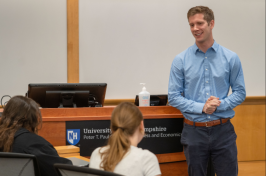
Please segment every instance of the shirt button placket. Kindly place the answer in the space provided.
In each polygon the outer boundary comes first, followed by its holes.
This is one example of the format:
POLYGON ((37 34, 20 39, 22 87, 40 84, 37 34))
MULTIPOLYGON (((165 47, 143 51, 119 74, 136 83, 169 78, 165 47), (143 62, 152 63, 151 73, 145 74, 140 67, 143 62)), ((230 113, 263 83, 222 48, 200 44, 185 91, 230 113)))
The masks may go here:
POLYGON ((208 63, 207 56, 203 57, 205 58, 204 62, 205 70, 205 74, 204 72, 205 78, 205 88, 206 92, 205 97, 206 95, 206 101, 208 99, 209 95, 210 87, 208 83, 209 83, 209 73, 208 66, 209 64, 208 63))

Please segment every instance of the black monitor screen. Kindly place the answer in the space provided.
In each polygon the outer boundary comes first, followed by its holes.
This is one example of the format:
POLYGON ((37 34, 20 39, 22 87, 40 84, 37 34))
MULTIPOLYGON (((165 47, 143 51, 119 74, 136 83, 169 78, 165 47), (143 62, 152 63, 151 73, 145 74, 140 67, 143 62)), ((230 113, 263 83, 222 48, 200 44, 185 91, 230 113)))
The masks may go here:
POLYGON ((28 84, 28 91, 26 95, 30 98, 37 102, 41 107, 46 108, 51 108, 72 107, 100 107, 104 105, 104 102, 107 85, 106 83, 46 83, 39 83, 41 84, 35 83, 37 84, 28 84))

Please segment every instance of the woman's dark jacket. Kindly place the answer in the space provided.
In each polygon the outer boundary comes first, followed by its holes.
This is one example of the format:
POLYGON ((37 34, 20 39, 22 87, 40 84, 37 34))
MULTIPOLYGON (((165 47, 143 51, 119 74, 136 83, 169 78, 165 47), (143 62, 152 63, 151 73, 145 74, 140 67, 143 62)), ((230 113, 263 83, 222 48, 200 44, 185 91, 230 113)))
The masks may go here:
POLYGON ((35 155, 37 159, 39 166, 40 172, 42 176, 58 176, 53 166, 54 163, 72 164, 72 163, 69 159, 59 157, 58 153, 50 143, 40 136, 27 130, 23 128, 22 128, 15 133, 14 142, 12 146, 12 152, 19 153, 23 153, 35 155))

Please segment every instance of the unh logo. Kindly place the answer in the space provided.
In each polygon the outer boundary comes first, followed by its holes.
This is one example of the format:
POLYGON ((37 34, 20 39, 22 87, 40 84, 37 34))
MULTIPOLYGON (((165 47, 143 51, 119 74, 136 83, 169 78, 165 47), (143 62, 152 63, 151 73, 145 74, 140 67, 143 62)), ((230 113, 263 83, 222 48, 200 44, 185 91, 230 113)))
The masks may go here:
POLYGON ((80 138, 80 129, 68 129, 67 132, 67 140, 70 144, 75 145, 79 142, 80 138))

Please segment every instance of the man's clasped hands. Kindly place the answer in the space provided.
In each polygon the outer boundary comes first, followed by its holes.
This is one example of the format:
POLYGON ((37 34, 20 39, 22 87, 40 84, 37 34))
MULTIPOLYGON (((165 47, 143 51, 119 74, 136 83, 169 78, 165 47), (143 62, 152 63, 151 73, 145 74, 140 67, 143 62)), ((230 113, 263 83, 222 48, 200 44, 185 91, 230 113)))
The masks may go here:
POLYGON ((212 96, 210 97, 209 97, 205 104, 203 108, 203 112, 207 114, 211 114, 215 111, 218 106, 220 106, 221 101, 220 101, 218 97, 212 96))

